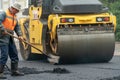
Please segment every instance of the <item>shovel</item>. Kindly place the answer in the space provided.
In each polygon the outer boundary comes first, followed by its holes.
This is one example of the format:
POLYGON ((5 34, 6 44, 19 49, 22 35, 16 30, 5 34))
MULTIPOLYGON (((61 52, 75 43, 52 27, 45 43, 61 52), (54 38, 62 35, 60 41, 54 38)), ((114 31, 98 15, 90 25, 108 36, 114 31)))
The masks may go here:
POLYGON ((18 37, 11 34, 7 32, 8 35, 21 41, 22 42, 26 43, 27 44, 35 49, 39 51, 50 58, 48 60, 49 62, 54 64, 59 63, 59 58, 61 57, 51 54, 47 54, 43 51, 33 45, 25 40, 20 40, 18 37))

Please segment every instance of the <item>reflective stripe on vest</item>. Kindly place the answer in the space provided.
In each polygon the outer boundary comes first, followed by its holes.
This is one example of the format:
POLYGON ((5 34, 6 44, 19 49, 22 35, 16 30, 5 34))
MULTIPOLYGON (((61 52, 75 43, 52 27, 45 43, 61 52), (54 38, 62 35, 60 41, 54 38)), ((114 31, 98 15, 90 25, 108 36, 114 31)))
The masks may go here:
POLYGON ((16 16, 12 15, 8 9, 6 12, 6 17, 4 21, 2 23, 5 28, 10 30, 14 30, 15 26, 16 26, 17 22, 16 16))

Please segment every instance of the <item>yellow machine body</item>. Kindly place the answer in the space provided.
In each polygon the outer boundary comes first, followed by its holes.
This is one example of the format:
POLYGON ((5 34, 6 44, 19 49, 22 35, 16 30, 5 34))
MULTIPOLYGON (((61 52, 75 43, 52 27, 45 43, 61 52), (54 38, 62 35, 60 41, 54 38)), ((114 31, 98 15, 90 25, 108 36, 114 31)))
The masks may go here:
MULTIPOLYGON (((67 25, 71 24, 69 25, 76 24, 80 24, 80 26, 83 24, 87 24, 90 28, 91 26, 92 25, 97 24, 98 26, 102 24, 107 25, 112 24, 114 27, 114 32, 116 29, 116 16, 111 15, 108 13, 102 13, 100 14, 89 14, 75 15, 65 15, 64 14, 62 15, 63 14, 59 15, 55 14, 57 15, 54 14, 50 15, 48 19, 48 25, 49 29, 51 32, 50 31, 51 42, 50 43, 52 43, 52 41, 56 39, 56 33, 57 35, 56 31, 57 27, 62 27, 59 25, 67 25), (96 22, 96 18, 98 17, 109 17, 110 20, 109 21, 105 21, 104 23, 104 21, 100 22, 96 22), (62 22, 64 23, 60 22, 60 18, 61 20, 62 18, 67 19, 65 18, 70 18, 74 19, 74 22, 62 22), (51 21, 53 23, 51 26, 51 21)), ((56 53, 56 48, 55 50, 51 44, 51 47, 54 53, 55 51, 56 53)), ((73 27, 71 26, 70 26, 71 28, 73 27)))
MULTIPOLYGON (((114 33, 116 29, 116 18, 114 15, 104 12, 106 13, 82 14, 50 14, 47 19, 47 28, 48 29, 44 30, 45 27, 44 24, 41 19, 42 11, 42 6, 38 7, 31 5, 29 8, 29 16, 24 18, 21 18, 19 21, 23 35, 24 38, 33 45, 38 48, 42 51, 47 53, 48 54, 52 53, 53 54, 61 56, 64 58, 69 55, 68 53, 70 53, 70 58, 71 60, 72 54, 74 57, 77 55, 74 55, 68 51, 70 50, 65 48, 68 47, 72 45, 75 47, 70 47, 71 50, 72 48, 74 52, 79 51, 78 49, 82 49, 84 50, 83 51, 77 52, 78 57, 79 55, 81 59, 82 55, 84 58, 81 60, 87 60, 85 57, 88 53, 87 50, 90 51, 91 55, 91 56, 88 57, 88 61, 90 58, 95 56, 99 57, 99 55, 94 53, 94 51, 95 49, 92 50, 92 48, 91 49, 87 49, 87 46, 89 46, 93 44, 95 46, 90 46, 94 48, 95 48, 97 43, 104 44, 102 45, 101 46, 101 47, 104 46, 109 48, 109 50, 103 51, 103 53, 101 54, 107 53, 110 51, 110 55, 108 54, 106 54, 110 56, 107 60, 102 60, 105 61, 109 61, 111 58, 113 54, 114 50, 114 33), (77 44, 77 41, 78 41, 78 44, 81 43, 79 46, 74 45, 77 44), (69 42, 64 44, 63 43, 67 41, 69 42), (109 35, 111 40, 108 39, 109 35), (27 26, 24 25, 26 25, 25 23, 27 22, 27 26), (63 31, 61 32, 59 34, 59 31, 63 31), (63 34, 66 32, 67 32, 67 34, 63 34), (65 49, 60 49, 63 47, 65 49), (79 38, 76 40, 76 39, 73 38, 79 38), (84 40, 86 40, 85 43, 84 42, 84 40), (78 48, 76 51, 76 47, 78 48), (99 28, 102 27, 103 25, 103 28, 99 28), (77 31, 75 30, 80 29, 77 31), (85 32, 83 31, 84 29, 85 31, 85 32), (45 37, 42 36, 45 35, 45 37), (98 36, 100 35, 100 38, 98 36), (109 41, 107 42, 106 40, 107 40, 109 41), (83 41, 84 44, 82 44, 83 41), (107 43, 108 44, 105 44, 104 43, 107 43), (112 44, 108 45, 110 43, 112 44), (67 28, 68 30, 65 29, 67 28), (90 31, 87 30, 89 29, 90 31), (111 46, 113 47, 108 47, 111 46), (48 47, 50 48, 45 48, 48 47), (62 53, 63 50, 63 55, 62 53), (104 35, 105 32, 105 36, 104 35), (71 36, 72 38, 70 38, 71 36), (107 38, 105 39, 103 38, 107 38), (71 39, 71 41, 69 40, 71 39), (75 44, 73 44, 74 42, 75 44), (60 55, 59 53, 60 51, 60 55), (64 54, 65 52, 65 56, 64 54), (84 54, 85 52, 85 56, 84 54), (77 37, 74 37, 75 36, 77 37), (107 45, 109 46, 106 46, 107 45), (83 48, 82 47, 83 45, 83 48), (92 55, 93 53, 93 56, 92 55)), ((21 50, 23 51, 24 49, 24 53, 28 53, 26 54, 22 54, 23 58, 26 60, 30 57, 28 56, 32 57, 31 54, 37 54, 44 55, 44 54, 37 50, 31 47, 27 46, 23 43, 21 50)), ((102 53, 102 50, 106 50, 104 49, 100 49, 102 53)), ((99 52, 99 47, 97 48, 99 52)))

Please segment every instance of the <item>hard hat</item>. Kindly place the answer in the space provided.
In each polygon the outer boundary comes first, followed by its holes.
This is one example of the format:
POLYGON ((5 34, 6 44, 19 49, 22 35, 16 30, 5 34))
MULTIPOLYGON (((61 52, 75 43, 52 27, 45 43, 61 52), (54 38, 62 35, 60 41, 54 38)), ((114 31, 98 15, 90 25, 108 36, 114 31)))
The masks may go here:
POLYGON ((10 7, 12 7, 18 10, 19 12, 21 9, 21 5, 19 3, 15 3, 10 7))

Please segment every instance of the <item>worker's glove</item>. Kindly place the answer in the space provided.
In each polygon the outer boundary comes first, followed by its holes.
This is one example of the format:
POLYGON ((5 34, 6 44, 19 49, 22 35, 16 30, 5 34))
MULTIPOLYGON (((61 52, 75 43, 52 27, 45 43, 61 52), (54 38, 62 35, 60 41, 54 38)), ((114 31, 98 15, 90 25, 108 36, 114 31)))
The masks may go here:
POLYGON ((26 41, 24 40, 26 39, 21 36, 18 37, 20 41, 26 41))
POLYGON ((1 24, 0 27, 0 34, 2 35, 6 35, 7 33, 6 29, 4 29, 4 28, 1 24))
POLYGON ((8 34, 7 30, 3 30, 5 31, 2 31, 2 35, 7 35, 8 34))

